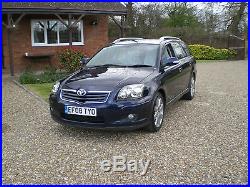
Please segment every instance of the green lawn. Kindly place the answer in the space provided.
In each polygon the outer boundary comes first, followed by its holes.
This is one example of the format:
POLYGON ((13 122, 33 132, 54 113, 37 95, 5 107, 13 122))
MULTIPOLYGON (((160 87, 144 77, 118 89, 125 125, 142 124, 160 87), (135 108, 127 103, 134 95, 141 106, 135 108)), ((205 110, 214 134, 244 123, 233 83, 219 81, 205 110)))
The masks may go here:
POLYGON ((41 97, 46 101, 48 102, 49 96, 54 83, 45 83, 41 84, 25 84, 26 87, 41 97))

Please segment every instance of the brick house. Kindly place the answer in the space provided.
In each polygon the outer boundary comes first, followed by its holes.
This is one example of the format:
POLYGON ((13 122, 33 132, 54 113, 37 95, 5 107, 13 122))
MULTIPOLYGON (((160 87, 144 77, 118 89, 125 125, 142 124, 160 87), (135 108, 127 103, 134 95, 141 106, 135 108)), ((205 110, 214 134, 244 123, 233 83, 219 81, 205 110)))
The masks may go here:
POLYGON ((72 46, 83 51, 86 56, 91 56, 98 50, 108 43, 108 19, 110 15, 119 27, 122 25, 122 21, 127 13, 126 7, 120 3, 2 3, 2 14, 3 24, 2 28, 3 48, 3 59, 2 64, 4 72, 10 73, 12 75, 26 70, 27 68, 33 70, 39 70, 49 65, 58 66, 58 61, 56 56, 56 52, 66 46, 72 46), (121 22, 119 26, 118 21, 112 16, 121 16, 121 22))

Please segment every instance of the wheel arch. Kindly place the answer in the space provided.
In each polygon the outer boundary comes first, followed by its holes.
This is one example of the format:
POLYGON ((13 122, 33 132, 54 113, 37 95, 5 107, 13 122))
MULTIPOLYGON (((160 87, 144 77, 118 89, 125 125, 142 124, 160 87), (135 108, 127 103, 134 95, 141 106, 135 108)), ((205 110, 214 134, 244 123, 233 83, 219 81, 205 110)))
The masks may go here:
POLYGON ((193 70, 192 75, 193 77, 194 75, 194 79, 196 82, 196 74, 193 70))
POLYGON ((166 103, 166 94, 163 88, 159 88, 161 89, 158 89, 158 92, 163 96, 164 100, 164 106, 166 103))

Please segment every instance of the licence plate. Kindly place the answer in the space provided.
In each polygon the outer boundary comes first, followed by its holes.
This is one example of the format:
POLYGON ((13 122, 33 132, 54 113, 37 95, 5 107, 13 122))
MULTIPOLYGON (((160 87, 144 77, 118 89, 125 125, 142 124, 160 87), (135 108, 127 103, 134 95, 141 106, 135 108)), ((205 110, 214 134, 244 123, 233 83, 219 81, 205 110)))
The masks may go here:
POLYGON ((65 113, 68 114, 72 114, 86 116, 97 116, 96 108, 79 107, 74 106, 65 106, 65 113))

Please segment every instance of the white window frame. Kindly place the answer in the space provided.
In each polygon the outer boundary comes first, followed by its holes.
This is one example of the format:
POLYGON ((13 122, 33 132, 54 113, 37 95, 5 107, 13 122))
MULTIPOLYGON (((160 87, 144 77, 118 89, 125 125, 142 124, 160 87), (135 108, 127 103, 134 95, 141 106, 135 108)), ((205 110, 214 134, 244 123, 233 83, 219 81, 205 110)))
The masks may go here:
MULTIPOLYGON (((32 19, 31 22, 30 27, 31 25, 31 40, 32 46, 67 46, 70 44, 68 43, 60 43, 59 32, 59 27, 57 27, 57 31, 58 43, 54 44, 48 44, 47 41, 47 26, 46 22, 49 21, 56 21, 60 22, 59 20, 55 19, 32 19), (33 24, 34 26, 35 22, 38 22, 39 21, 43 23, 44 23, 45 27, 46 27, 44 31, 44 38, 45 42, 43 43, 36 43, 35 44, 34 39, 33 24)), ((83 22, 82 20, 78 21, 80 22, 81 34, 81 42, 72 42, 72 45, 84 45, 84 41, 83 28, 83 22)), ((73 21, 74 23, 74 20, 73 21)))

